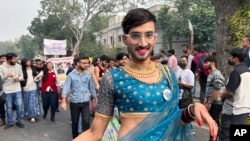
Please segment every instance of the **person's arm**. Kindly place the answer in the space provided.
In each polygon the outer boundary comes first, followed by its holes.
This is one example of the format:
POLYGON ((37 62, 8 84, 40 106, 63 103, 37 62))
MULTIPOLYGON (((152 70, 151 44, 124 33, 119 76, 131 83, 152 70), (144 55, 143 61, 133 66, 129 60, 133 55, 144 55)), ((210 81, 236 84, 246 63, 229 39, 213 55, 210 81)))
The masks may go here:
POLYGON ((173 58, 171 57, 169 57, 168 62, 168 66, 172 69, 173 69, 174 61, 173 63, 173 58))
POLYGON ((195 103, 190 105, 190 114, 194 116, 194 120, 195 118, 199 126, 203 126, 204 123, 207 123, 208 127, 209 127, 210 135, 214 141, 215 140, 216 140, 218 132, 218 126, 214 120, 213 119, 208 112, 206 108, 203 104, 197 102, 195 103))
POLYGON ((180 81, 178 82, 181 87, 188 89, 192 89, 193 87, 194 86, 187 83, 184 83, 180 81))
POLYGON ((92 105, 91 103, 91 108, 92 110, 96 108, 97 100, 96 92, 93 81, 92 80, 91 75, 90 73, 89 85, 88 85, 90 93, 91 93, 91 101, 92 105))
POLYGON ((65 82, 63 86, 62 93, 62 100, 61 107, 63 110, 67 110, 67 95, 71 85, 71 75, 68 75, 65 82))
POLYGON ((0 65, 0 75, 2 79, 3 83, 6 79, 8 79, 9 76, 4 73, 4 69, 2 65, 0 65))
POLYGON ((194 74, 190 71, 188 71, 188 75, 186 75, 187 79, 186 77, 187 82, 185 83, 184 83, 180 81, 179 80, 179 84, 182 88, 183 87, 187 89, 192 89, 194 85, 194 74))
POLYGON ((190 31, 190 37, 191 35, 190 42, 190 50, 192 54, 194 47, 194 32, 190 31))
POLYGON ((102 136, 103 135, 108 124, 113 115, 114 107, 114 85, 112 77, 110 74, 111 73, 106 73, 103 77, 100 88, 100 93, 98 97, 98 102, 97 109, 95 115, 95 117, 89 130, 81 134, 76 138, 72 141, 84 141, 82 140, 90 141, 94 141, 101 140, 102 136))
POLYGON ((43 76, 43 71, 41 71, 35 78, 34 76, 34 80, 37 82, 41 80, 43 76))
POLYGON ((100 78, 100 70, 97 66, 95 67, 94 68, 94 72, 98 82, 100 82, 102 78, 101 76, 100 78))
POLYGON ((236 89, 237 89, 241 82, 240 74, 238 72, 234 71, 232 71, 229 77, 229 80, 226 86, 226 89, 221 92, 221 98, 223 102, 225 99, 233 96, 236 89))
POLYGON ((96 77, 94 72, 94 68, 90 68, 89 71, 91 75, 91 77, 93 81, 97 94, 98 93, 99 87, 99 83, 96 77))
POLYGON ((226 86, 224 84, 224 78, 221 76, 222 77, 218 76, 214 78, 212 83, 214 91, 213 91, 211 96, 208 102, 210 104, 214 102, 218 97, 219 96, 220 96, 222 91, 222 87, 226 86))
POLYGON ((85 141, 83 140, 90 141, 97 141, 101 140, 102 137, 106 129, 109 122, 110 121, 105 119, 99 118, 97 118, 95 117, 92 123, 90 128, 85 132, 84 132, 78 136, 74 139, 72 140, 75 141, 85 141))

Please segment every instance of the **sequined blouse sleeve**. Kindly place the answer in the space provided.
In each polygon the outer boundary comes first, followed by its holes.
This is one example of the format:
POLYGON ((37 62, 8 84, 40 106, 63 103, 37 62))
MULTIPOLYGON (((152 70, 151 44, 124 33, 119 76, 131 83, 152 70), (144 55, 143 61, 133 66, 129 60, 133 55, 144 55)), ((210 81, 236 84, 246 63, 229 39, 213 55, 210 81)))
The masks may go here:
POLYGON ((96 109, 97 114, 100 114, 104 116, 111 117, 113 115, 114 105, 114 83, 111 75, 108 71, 108 73, 105 73, 105 74, 102 78, 100 85, 98 100, 97 111, 96 109))

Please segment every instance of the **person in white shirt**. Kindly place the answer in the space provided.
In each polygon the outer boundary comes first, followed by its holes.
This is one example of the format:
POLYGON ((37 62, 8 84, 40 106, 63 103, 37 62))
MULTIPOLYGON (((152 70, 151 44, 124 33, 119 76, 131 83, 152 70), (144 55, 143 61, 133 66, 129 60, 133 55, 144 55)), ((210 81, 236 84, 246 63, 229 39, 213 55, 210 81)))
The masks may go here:
POLYGON ((178 69, 176 78, 177 77, 180 88, 180 99, 179 106, 180 108, 184 108, 188 106, 189 104, 193 103, 192 94, 192 92, 191 92, 194 85, 194 76, 193 72, 189 69, 187 65, 188 61, 188 57, 185 55, 184 55, 180 57, 180 64, 179 62, 180 69, 178 69))
POLYGON ((21 90, 20 81, 24 80, 23 79, 23 75, 21 67, 17 62, 18 58, 17 54, 13 53, 7 53, 6 56, 7 61, 0 66, 0 75, 2 79, 3 83, 2 88, 6 95, 6 99, 7 117, 7 123, 4 128, 4 129, 8 129, 14 126, 14 117, 12 107, 13 109, 13 102, 16 107, 16 115, 17 115, 16 119, 16 123, 17 127, 22 128, 24 128, 24 126, 21 121, 22 117, 22 112, 23 100, 21 90))

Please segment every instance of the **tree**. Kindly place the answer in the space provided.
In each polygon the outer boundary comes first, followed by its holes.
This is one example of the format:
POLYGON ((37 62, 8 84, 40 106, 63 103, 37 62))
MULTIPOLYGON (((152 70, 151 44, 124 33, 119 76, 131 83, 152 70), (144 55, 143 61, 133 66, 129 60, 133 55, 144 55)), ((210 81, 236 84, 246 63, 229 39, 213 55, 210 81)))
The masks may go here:
POLYGON ((1 50, 0 49, 0 54, 5 54, 9 52, 11 52, 15 53, 19 55, 20 53, 20 52, 16 46, 16 44, 14 42, 10 41, 6 41, 4 42, 0 42, 0 46, 1 50))
POLYGON ((248 0, 211 0, 213 7, 214 5, 216 16, 217 34, 216 39, 217 37, 216 44, 217 56, 219 69, 227 76, 228 76, 230 70, 229 65, 223 65, 228 61, 226 61, 228 57, 228 53, 227 52, 233 48, 233 39, 232 32, 230 29, 229 21, 237 11, 245 8, 250 6, 250 1, 248 0))
POLYGON ((30 59, 33 59, 36 52, 38 48, 37 46, 38 46, 33 40, 33 38, 29 35, 22 35, 19 40, 18 40, 16 44, 17 48, 19 48, 21 50, 22 56, 23 57, 30 59))
POLYGON ((232 17, 229 21, 229 26, 233 40, 234 47, 235 46, 240 46, 242 41, 242 39, 245 35, 250 34, 250 6, 243 7, 235 12, 232 17))
POLYGON ((65 27, 63 21, 60 19, 55 15, 50 15, 46 18, 42 20, 40 17, 35 17, 28 28, 29 32, 34 36, 40 47, 44 46, 43 45, 43 39, 45 38, 49 39, 62 40, 66 39, 68 44, 67 45, 68 52, 70 52, 71 48, 73 48, 73 44, 77 41, 76 40, 72 32, 69 28, 65 27))
POLYGON ((194 34, 194 41, 195 46, 201 47, 204 50, 202 51, 207 51, 207 52, 214 48, 214 46, 211 46, 211 44, 215 39, 216 24, 215 21, 215 13, 213 8, 208 7, 195 7, 188 15, 188 17, 193 24, 194 34))
POLYGON ((204 48, 204 50, 208 51, 209 49, 209 45, 213 39, 214 33, 216 29, 215 24, 215 14, 211 4, 209 2, 200 0, 186 0, 188 1, 177 0, 176 2, 175 0, 175 4, 173 7, 165 6, 159 11, 158 16, 158 21, 160 26, 163 30, 163 45, 167 40, 170 44, 170 48, 172 48, 172 44, 171 44, 174 38, 186 37, 190 37, 190 33, 188 27, 188 19, 192 22, 194 30, 194 37, 195 45, 204 48))
MULTIPOLYGON (((56 15, 63 21, 65 26, 69 28, 74 34, 76 41, 74 45, 73 55, 74 54, 78 54, 79 52, 79 47, 81 42, 88 23, 90 20, 104 13, 115 13, 123 11, 128 10, 142 4, 146 4, 150 0, 95 0, 42 0, 41 3, 41 7, 43 9, 39 11, 39 16, 43 18, 49 17, 47 16, 50 15, 56 15)), ((164 0, 151 0, 148 4, 154 4, 154 2, 164 2, 164 0)))

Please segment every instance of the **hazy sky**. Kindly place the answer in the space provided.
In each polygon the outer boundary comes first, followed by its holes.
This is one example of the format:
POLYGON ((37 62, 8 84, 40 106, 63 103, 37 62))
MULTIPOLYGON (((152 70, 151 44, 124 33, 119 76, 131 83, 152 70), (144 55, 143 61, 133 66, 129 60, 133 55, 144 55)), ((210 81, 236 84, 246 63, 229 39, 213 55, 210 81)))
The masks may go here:
POLYGON ((0 41, 5 41, 9 40, 13 41, 18 38, 22 35, 27 34, 29 34, 29 31, 27 29, 28 26, 30 26, 32 19, 38 15, 38 12, 37 12, 40 8, 40 0, 0 0, 0 41))

